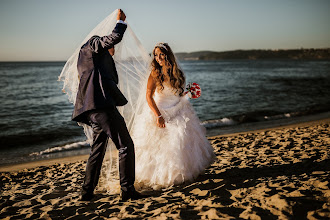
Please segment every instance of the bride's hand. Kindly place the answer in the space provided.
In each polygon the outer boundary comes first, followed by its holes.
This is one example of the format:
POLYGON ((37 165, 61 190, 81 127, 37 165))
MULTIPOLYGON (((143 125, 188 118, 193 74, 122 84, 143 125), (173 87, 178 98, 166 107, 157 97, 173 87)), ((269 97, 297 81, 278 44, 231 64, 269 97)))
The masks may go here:
POLYGON ((157 117, 157 126, 161 128, 165 128, 165 121, 163 117, 159 117, 158 119, 157 117))

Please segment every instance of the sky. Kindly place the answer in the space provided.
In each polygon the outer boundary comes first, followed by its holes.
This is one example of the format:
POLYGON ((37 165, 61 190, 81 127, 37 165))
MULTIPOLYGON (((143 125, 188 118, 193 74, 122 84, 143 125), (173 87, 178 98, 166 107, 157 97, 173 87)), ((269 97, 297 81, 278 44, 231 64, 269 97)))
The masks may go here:
POLYGON ((189 52, 205 50, 216 51, 225 51, 243 49, 285 49, 308 48, 330 48, 330 0, 169 0, 165 1, 153 0, 101 0, 97 1, 71 0, 0 0, 0 61, 66 61, 90 31, 99 23, 116 9, 121 8, 127 14, 127 21, 146 49, 151 52, 156 42, 168 42, 174 52, 189 52))

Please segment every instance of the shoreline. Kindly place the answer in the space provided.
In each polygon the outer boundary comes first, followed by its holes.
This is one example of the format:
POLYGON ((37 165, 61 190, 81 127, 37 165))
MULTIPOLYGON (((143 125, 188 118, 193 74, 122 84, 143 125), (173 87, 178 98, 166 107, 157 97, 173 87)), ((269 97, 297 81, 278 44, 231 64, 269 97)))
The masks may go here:
POLYGON ((87 160, 88 158, 88 154, 84 154, 86 155, 71 156, 56 158, 41 160, 34 161, 22 163, 5 165, 1 166, 0 167, 0 172, 15 172, 20 171, 26 169, 30 169, 43 166, 49 166, 57 164, 64 164, 71 163, 83 160, 87 160))
POLYGON ((314 121, 324 120, 325 119, 330 118, 330 111, 325 112, 317 113, 307 115, 295 116, 296 117, 283 118, 272 120, 268 120, 255 122, 251 122, 243 123, 233 126, 226 126, 214 128, 211 128, 207 130, 207 137, 211 137, 215 136, 231 134, 237 133, 248 132, 259 130, 270 129, 277 127, 288 126, 292 126, 296 124, 307 123, 314 121))
MULTIPOLYGON (((55 158, 39 160, 28 162, 13 164, 4 165, 0 165, 0 172, 16 172, 21 170, 34 168, 42 166, 48 166, 58 164, 66 164, 84 160, 86 161, 88 158, 88 153, 83 155, 70 156, 55 158)), ((314 120, 310 121, 298 122, 291 124, 284 124, 286 125, 277 124, 272 127, 260 128, 253 130, 248 130, 231 133, 227 133, 223 134, 208 136, 208 140, 211 140, 222 137, 230 137, 237 136, 243 134, 250 134, 248 133, 254 134, 263 132, 268 131, 274 131, 287 128, 291 128, 311 126, 324 124, 326 123, 330 123, 330 117, 314 120)))
POLYGON ((268 131, 273 131, 288 128, 305 127, 309 126, 320 125, 328 123, 330 123, 330 116, 329 118, 319 119, 311 121, 302 122, 292 123, 294 124, 278 125, 271 127, 263 128, 254 130, 237 132, 233 133, 222 134, 208 137, 208 139, 212 139, 222 137, 227 137, 235 136, 243 134, 254 133, 252 134, 268 131))

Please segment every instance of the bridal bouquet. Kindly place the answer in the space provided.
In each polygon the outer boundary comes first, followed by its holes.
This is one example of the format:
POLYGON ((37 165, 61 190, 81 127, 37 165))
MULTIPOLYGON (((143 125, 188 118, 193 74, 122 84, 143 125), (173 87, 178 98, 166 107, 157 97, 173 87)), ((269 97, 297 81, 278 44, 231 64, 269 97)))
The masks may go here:
POLYGON ((186 87, 187 92, 189 97, 195 99, 200 97, 201 95, 201 90, 200 86, 196 83, 188 83, 186 87))

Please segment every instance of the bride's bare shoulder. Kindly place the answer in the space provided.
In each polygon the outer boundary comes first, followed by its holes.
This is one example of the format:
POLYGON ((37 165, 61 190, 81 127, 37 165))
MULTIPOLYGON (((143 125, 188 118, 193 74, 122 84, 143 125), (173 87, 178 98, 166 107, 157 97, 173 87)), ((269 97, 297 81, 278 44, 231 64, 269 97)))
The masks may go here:
POLYGON ((148 78, 148 86, 151 85, 155 84, 155 81, 152 75, 150 74, 148 78))
POLYGON ((154 79, 151 74, 150 74, 148 78, 147 87, 148 90, 154 91, 156 87, 156 83, 154 79))

